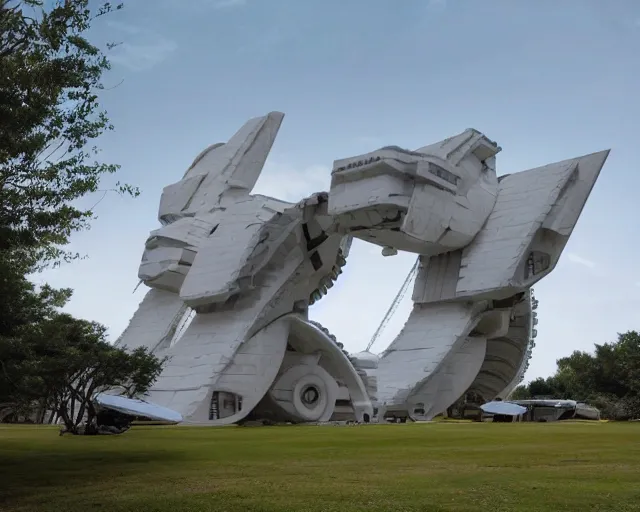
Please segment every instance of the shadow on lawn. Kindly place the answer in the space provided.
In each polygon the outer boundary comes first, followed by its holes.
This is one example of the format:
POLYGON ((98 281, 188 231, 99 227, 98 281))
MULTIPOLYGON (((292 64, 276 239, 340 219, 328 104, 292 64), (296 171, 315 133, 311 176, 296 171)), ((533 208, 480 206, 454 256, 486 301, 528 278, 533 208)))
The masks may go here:
POLYGON ((144 474, 150 466, 172 464, 185 458, 180 452, 159 450, 152 447, 140 447, 130 443, 103 443, 95 442, 96 438, 84 438, 78 437, 67 443, 66 439, 56 443, 58 436, 53 433, 54 437, 45 444, 36 442, 30 443, 28 439, 18 444, 5 445, 0 438, 0 510, 24 497, 75 487, 84 487, 101 484, 113 478, 144 474))

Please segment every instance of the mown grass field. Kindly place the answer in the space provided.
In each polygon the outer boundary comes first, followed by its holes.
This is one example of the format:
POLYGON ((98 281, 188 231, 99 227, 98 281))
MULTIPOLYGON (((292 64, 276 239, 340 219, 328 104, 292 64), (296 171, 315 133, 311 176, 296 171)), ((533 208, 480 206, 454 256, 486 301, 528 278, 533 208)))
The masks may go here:
POLYGON ((640 510, 640 423, 457 424, 435 423, 346 427, 183 428, 137 427, 119 437, 58 437, 57 430, 46 427, 0 427, 0 510, 29 512, 142 511, 417 511, 539 511, 640 510))

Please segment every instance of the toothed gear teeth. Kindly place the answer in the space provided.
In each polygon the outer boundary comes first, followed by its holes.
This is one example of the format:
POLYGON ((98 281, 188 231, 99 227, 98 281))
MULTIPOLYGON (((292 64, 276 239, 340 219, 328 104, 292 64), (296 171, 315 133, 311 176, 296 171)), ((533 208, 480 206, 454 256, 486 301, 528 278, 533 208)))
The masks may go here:
POLYGON ((342 351, 352 364, 349 352, 344 349, 344 345, 340 342, 337 341, 336 336, 332 334, 329 330, 317 321, 309 320, 309 323, 313 325, 327 335, 337 346, 342 351))
POLYGON ((346 263, 346 259, 342 250, 343 249, 339 249, 336 259, 336 263, 331 270, 329 274, 321 279, 318 285, 318 288, 311 293, 308 302, 309 306, 313 305, 316 302, 323 296, 327 294, 329 289, 333 287, 340 274, 342 274, 342 268, 346 263))

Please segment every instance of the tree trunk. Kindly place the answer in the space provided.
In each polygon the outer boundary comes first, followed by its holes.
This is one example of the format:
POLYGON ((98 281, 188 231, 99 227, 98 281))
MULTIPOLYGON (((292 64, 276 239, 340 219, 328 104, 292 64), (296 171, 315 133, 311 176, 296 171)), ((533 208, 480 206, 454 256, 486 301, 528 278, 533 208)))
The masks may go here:
POLYGON ((46 411, 46 406, 48 402, 48 400, 46 396, 45 398, 40 401, 39 404, 36 415, 35 420, 36 423, 40 424, 44 424, 47 410, 46 411))
POLYGON ((70 418, 67 408, 68 403, 64 399, 55 404, 57 411, 58 415, 63 422, 64 427, 64 431, 77 435, 78 431, 77 426, 74 419, 70 418))

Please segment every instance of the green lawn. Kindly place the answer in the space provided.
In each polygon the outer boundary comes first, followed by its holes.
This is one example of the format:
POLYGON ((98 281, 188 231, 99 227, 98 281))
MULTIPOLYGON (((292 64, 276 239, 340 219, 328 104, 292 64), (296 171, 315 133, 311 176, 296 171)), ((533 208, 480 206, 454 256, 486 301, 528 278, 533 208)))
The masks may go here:
POLYGON ((58 437, 57 430, 46 427, 0 427, 0 510, 33 512, 120 511, 385 511, 434 510, 476 511, 640 510, 640 423, 593 423, 501 424, 417 424, 338 427, 189 428, 137 427, 119 437, 58 437))

